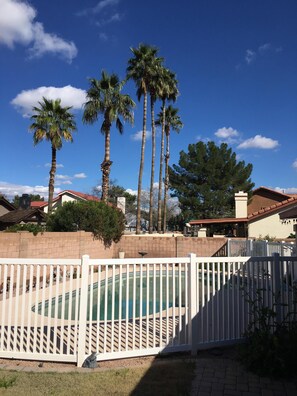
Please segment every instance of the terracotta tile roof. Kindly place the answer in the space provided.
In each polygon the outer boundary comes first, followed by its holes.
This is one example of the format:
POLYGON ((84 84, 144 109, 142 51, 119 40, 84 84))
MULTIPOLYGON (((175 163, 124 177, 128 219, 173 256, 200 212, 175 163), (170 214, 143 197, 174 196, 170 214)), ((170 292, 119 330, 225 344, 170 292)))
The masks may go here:
POLYGON ((42 207, 47 205, 48 203, 44 201, 31 201, 30 206, 32 208, 37 208, 42 207))
POLYGON ((266 207, 258 211, 253 213, 248 216, 248 221, 250 221, 258 218, 262 216, 266 216, 267 215, 272 214, 280 209, 289 207, 290 206, 297 203, 297 197, 294 197, 294 196, 285 200, 274 204, 268 207, 266 207))
MULTIPOLYGON (((55 202, 59 200, 61 196, 68 193, 75 196, 83 199, 89 201, 95 201, 100 202, 101 200, 97 197, 93 195, 83 193, 71 190, 65 190, 61 192, 53 199, 53 202, 55 202)), ((31 207, 36 208, 42 208, 48 205, 48 202, 42 201, 32 201, 31 203, 31 207)))
POLYGON ((72 190, 66 190, 59 193, 58 196, 60 196, 68 192, 73 195, 75 195, 83 199, 90 201, 95 201, 99 202, 100 200, 99 198, 93 195, 83 193, 74 191, 72 190))
POLYGON ((205 219, 193 220, 189 222, 191 225, 206 224, 230 223, 249 222, 256 220, 259 218, 267 216, 272 214, 280 210, 280 209, 284 209, 288 208, 297 204, 297 197, 294 196, 274 204, 268 207, 266 207, 258 211, 252 213, 246 218, 229 218, 209 219, 205 219))

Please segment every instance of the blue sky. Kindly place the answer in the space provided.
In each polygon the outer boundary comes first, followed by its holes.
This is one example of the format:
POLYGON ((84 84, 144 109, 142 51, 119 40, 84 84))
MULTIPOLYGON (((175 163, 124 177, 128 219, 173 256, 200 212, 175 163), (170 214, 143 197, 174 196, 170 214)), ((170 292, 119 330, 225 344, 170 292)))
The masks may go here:
MULTIPOLYGON (((74 144, 65 143, 57 156, 56 192, 67 189, 88 193, 101 182, 100 164, 104 153, 104 139, 100 132, 100 123, 88 126, 82 124, 82 106, 90 77, 99 78, 102 70, 116 73, 124 79, 128 60, 132 55, 129 47, 136 47, 142 42, 158 47, 167 67, 176 73, 179 84, 180 95, 175 105, 185 126, 179 134, 171 133, 171 164, 178 162, 179 152, 198 140, 229 143, 240 159, 253 164, 252 179, 257 187, 264 186, 296 193, 297 189, 297 76, 297 2, 293 0, 187 0, 152 0, 148 2, 136 0, 59 0, 43 1, 0 0, 0 46, 1 68, 0 79, 1 125, 0 129, 1 143, 0 190, 9 197, 26 192, 47 195, 48 176, 51 152, 49 143, 45 142, 33 147, 32 134, 28 132, 31 108, 44 96, 62 99, 62 104, 73 106, 78 129, 74 136, 74 144)), ((142 103, 137 102, 134 83, 129 81, 122 91, 130 94, 137 103, 134 126, 126 125, 123 135, 112 129, 111 152, 112 166, 111 177, 127 189, 137 190, 141 141, 136 139, 142 127, 142 103)), ((148 139, 146 147, 146 162, 142 188, 149 188, 151 145, 148 139)), ((159 162, 159 148, 156 155, 159 162)))

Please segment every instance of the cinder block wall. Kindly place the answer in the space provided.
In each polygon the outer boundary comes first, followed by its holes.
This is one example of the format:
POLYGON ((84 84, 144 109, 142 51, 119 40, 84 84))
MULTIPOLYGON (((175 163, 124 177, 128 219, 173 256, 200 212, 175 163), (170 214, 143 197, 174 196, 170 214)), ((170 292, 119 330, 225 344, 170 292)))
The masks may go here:
POLYGON ((87 254, 92 258, 118 258, 120 250, 125 252, 125 258, 131 258, 140 257, 139 252, 146 252, 145 258, 154 257, 183 257, 191 253, 206 257, 214 255, 226 242, 226 238, 192 238, 180 236, 148 236, 124 235, 117 244, 112 244, 111 248, 105 248, 102 242, 94 239, 91 233, 80 231, 78 232, 53 233, 47 232, 35 236, 31 233, 27 232, 8 233, 0 232, 0 257, 15 258, 80 258, 83 254, 87 254))
POLYGON ((25 232, 10 233, 0 232, 0 257, 15 258, 15 257, 24 258, 80 258, 83 254, 87 254, 92 258, 113 258, 113 247, 109 248, 105 248, 102 242, 94 239, 92 234, 84 231, 69 233, 71 232, 57 233, 46 232, 35 236, 31 233, 25 232))

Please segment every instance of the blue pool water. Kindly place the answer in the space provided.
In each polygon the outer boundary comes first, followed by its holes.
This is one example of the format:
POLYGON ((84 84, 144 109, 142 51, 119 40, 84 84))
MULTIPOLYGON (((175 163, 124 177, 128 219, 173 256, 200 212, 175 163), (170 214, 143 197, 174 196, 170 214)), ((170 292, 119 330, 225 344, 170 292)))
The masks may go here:
MULTIPOLYGON (((175 294, 173 297, 173 278, 169 275, 168 288, 168 302, 166 298, 167 293, 165 272, 161 277, 159 271, 156 271, 155 290, 155 300, 153 297, 154 288, 153 275, 153 271, 150 271, 148 280, 146 272, 143 272, 142 283, 141 285, 139 273, 136 274, 135 285, 135 292, 133 296, 134 274, 130 272, 128 290, 128 299, 127 296, 127 281, 126 274, 122 275, 121 302, 120 299, 120 288, 119 275, 115 276, 114 293, 114 320, 119 319, 120 311, 121 306, 121 319, 133 318, 133 301, 135 301, 135 312, 134 317, 139 317, 142 309, 142 316, 153 314, 154 310, 157 313, 169 307, 173 306, 175 300, 175 306, 179 306, 179 294, 180 296, 178 274, 175 277, 175 294), (140 301, 140 291, 142 285, 142 303, 140 301), (162 298, 160 298, 160 283, 162 286, 162 298)), ((87 320, 97 320, 99 315, 99 320, 104 320, 106 314, 107 320, 112 320, 112 278, 109 278, 107 286, 107 304, 105 304, 106 284, 105 280, 101 281, 100 288, 100 297, 98 300, 98 283, 94 283, 93 287, 92 304, 92 308, 90 309, 91 288, 89 285, 88 297, 87 320), (105 314, 105 305, 107 305, 107 311, 105 314)), ((56 309, 56 304, 58 304, 57 311, 57 318, 62 320, 62 312, 65 320, 69 319, 74 320, 79 311, 79 303, 77 313, 75 312, 76 302, 76 298, 80 299, 80 290, 77 292, 73 290, 71 298, 69 293, 65 293, 64 302, 61 294, 57 300, 55 296, 50 300, 45 301, 44 306, 44 315, 54 317, 56 309), (71 306, 69 311, 70 300, 71 300, 71 306)), ((184 295, 184 274, 182 271, 181 286, 181 305, 185 306, 184 295)), ((42 303, 38 303, 37 314, 42 314, 42 303)), ((35 305, 31 310, 36 311, 35 305)))

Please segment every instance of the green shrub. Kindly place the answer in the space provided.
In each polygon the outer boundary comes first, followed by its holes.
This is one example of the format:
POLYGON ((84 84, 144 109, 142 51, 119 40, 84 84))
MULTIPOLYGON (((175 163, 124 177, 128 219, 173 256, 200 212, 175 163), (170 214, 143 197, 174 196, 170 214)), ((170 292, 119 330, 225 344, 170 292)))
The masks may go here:
POLYGON ((7 228, 7 229, 4 231, 9 232, 28 231, 34 233, 32 234, 36 236, 39 232, 40 233, 44 232, 45 228, 46 227, 38 224, 32 224, 28 223, 26 224, 16 224, 7 228))
MULTIPOLYGON (((249 302, 251 307, 251 315, 252 319, 249 324, 247 331, 244 333, 245 341, 239 348, 239 355, 242 362, 249 370, 261 376, 266 376, 278 378, 288 378, 296 376, 297 370, 297 331, 296 312, 289 312, 287 316, 281 322, 277 322, 276 314, 275 310, 264 305, 263 296, 264 289, 257 289, 255 298, 249 298, 249 302)), ((277 296, 276 297, 274 307, 279 304, 277 296)), ((294 291, 296 297, 296 285, 293 284, 294 291)))
POLYGON ((107 247, 111 245, 112 242, 118 242, 123 234, 125 227, 125 215, 118 209, 101 202, 85 201, 83 202, 67 202, 50 215, 47 221, 47 230, 50 231, 71 232, 81 230, 92 232, 95 238, 102 240, 107 247))

